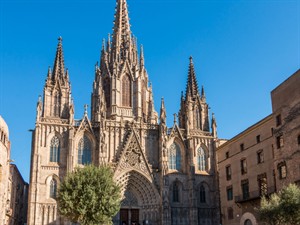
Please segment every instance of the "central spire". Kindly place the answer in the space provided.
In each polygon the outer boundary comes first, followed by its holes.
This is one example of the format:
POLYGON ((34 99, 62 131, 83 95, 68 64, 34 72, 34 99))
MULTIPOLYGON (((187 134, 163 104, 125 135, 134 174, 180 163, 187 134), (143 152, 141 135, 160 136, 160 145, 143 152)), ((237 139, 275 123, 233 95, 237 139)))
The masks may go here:
POLYGON ((112 44, 113 52, 115 53, 113 57, 118 57, 119 53, 122 59, 128 57, 132 42, 131 39, 131 33, 129 20, 127 3, 126 0, 117 0, 117 3, 114 23, 113 32, 113 37, 112 44))
POLYGON ((189 57, 190 61, 189 68, 188 79, 186 89, 186 98, 188 95, 193 98, 197 96, 199 94, 198 90, 198 86, 196 78, 196 76, 194 68, 193 60, 192 56, 189 57))

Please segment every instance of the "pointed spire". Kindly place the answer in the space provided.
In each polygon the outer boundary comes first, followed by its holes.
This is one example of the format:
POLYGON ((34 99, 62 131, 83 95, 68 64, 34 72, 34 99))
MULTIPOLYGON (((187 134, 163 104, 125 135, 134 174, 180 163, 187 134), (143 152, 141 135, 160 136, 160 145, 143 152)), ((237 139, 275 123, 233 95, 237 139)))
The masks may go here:
POLYGON ((144 54, 143 45, 141 45, 140 50, 140 67, 143 68, 144 66, 144 54))
POLYGON ((198 90, 198 86, 196 78, 196 76, 194 68, 193 60, 192 56, 190 56, 190 60, 188 76, 187 84, 186 89, 186 99, 188 95, 189 96, 193 98, 197 96, 197 94, 199 94, 198 90))
POLYGON ((119 55, 120 53, 122 57, 126 57, 126 53, 129 54, 130 47, 131 43, 131 33, 129 19, 128 13, 127 4, 126 0, 117 0, 117 4, 116 9, 115 18, 113 30, 113 41, 112 41, 114 53, 114 57, 118 59, 119 55))
POLYGON ((64 59, 62 45, 62 37, 59 37, 58 39, 58 43, 57 48, 56 55, 54 63, 52 77, 53 81, 62 80, 65 72, 64 65, 64 59))
POLYGON ((165 124, 166 122, 166 112, 164 102, 164 98, 161 99, 160 115, 160 123, 165 124))
POLYGON ((213 137, 217 137, 217 125, 214 113, 212 113, 212 118, 211 123, 212 133, 213 137))

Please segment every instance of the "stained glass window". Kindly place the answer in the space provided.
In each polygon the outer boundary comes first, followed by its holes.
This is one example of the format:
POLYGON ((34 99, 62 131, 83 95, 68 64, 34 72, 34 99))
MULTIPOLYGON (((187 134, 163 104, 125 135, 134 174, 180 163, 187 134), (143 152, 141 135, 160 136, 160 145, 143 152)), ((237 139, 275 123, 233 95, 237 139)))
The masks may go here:
POLYGON ((54 136, 51 141, 50 146, 50 162, 59 162, 60 158, 60 145, 59 138, 56 136, 54 136))
POLYGON ((206 169, 206 155, 204 149, 201 147, 200 147, 197 152, 197 160, 198 170, 203 171, 207 170, 206 169))
POLYGON ((52 179, 50 183, 50 198, 56 199, 57 191, 57 183, 55 179, 52 179))
POLYGON ((91 144, 89 139, 85 136, 79 141, 78 146, 78 164, 90 164, 91 162, 91 144))
POLYGON ((169 169, 176 170, 180 170, 181 168, 181 154, 180 147, 175 143, 174 143, 170 146, 169 153, 169 169))

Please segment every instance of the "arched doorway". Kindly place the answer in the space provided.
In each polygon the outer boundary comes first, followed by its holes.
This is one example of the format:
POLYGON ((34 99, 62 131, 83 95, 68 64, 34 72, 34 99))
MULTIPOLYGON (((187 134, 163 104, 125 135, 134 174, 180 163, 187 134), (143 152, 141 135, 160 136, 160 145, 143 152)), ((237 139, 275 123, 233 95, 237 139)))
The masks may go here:
POLYGON ((153 183, 149 181, 149 179, 140 173, 134 170, 131 170, 117 177, 116 181, 121 187, 123 198, 120 211, 114 220, 114 224, 129 225, 136 225, 145 223, 147 221, 151 224, 159 224, 160 202, 159 198, 160 198, 157 190, 153 183))
POLYGON ((253 225, 251 221, 252 220, 247 219, 244 223, 244 225, 253 225))

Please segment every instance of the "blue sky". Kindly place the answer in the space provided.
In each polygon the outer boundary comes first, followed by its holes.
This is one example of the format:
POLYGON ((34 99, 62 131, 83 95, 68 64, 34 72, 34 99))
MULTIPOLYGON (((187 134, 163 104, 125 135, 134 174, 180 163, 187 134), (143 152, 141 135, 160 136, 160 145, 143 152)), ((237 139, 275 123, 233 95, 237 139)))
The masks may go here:
MULTIPOLYGON (((158 112, 161 97, 165 97, 168 125, 172 126, 173 114, 178 112, 180 93, 185 90, 189 59, 189 55, 193 56, 199 86, 204 85, 211 112, 215 113, 218 125, 218 137, 223 138, 230 138, 271 113, 270 91, 300 68, 300 0, 261 0, 234 1, 220 0, 211 1, 191 0, 128 0, 131 28, 133 33, 144 47, 146 67, 154 90, 155 107, 158 112)), ((83 104, 90 104, 90 97, 94 75, 94 65, 99 59, 102 40, 112 31, 115 0, 9 0, 0 0, 0 112, 10 128, 11 156, 15 161, 26 181, 29 181, 31 142, 31 134, 28 130, 34 128, 38 95, 42 94, 48 66, 53 66, 58 36, 62 36, 65 60, 65 65, 69 70, 75 107, 75 117, 81 119, 84 110, 83 104)))

